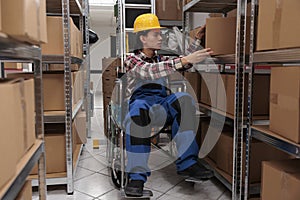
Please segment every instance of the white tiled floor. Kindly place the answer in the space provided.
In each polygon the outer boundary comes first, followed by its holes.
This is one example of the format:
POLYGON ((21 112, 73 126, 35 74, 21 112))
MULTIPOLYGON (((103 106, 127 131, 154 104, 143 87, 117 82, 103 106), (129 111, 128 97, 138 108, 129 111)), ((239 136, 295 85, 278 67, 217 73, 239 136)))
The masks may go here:
MULTIPOLYGON (((106 152, 105 141, 105 137, 103 133, 103 120, 101 95, 95 97, 95 107, 94 116, 92 119, 91 137, 83 149, 74 179, 74 195, 67 195, 65 186, 48 186, 48 200, 115 200, 122 199, 119 190, 115 189, 111 182, 106 165, 105 150, 106 152), (92 149, 92 139, 100 139, 100 149, 92 149)), ((221 183, 214 179, 201 183, 192 184, 184 181, 184 179, 176 174, 175 165, 164 159, 164 155, 160 155, 159 153, 154 153, 150 159, 150 165, 157 166, 158 170, 153 171, 146 184, 145 187, 152 190, 154 195, 151 199, 168 200, 181 200, 185 199, 190 200, 196 199, 207 200, 227 200, 231 199, 231 194, 221 183)), ((34 200, 38 199, 38 193, 34 191, 33 196, 34 200)))

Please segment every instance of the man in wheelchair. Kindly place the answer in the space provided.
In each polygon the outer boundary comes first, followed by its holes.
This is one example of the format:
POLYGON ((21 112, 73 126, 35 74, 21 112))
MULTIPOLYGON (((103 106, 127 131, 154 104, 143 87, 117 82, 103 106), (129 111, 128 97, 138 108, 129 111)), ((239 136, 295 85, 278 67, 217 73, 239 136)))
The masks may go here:
MULTIPOLYGON (((190 54, 186 56, 173 59, 167 57, 161 56, 156 53, 161 47, 162 42, 161 29, 157 16, 153 14, 144 14, 137 17, 134 23, 134 28, 140 48, 134 51, 134 55, 128 56, 125 61, 127 84, 126 88, 128 96, 128 111, 125 117, 124 124, 126 136, 125 144, 128 162, 126 168, 129 177, 129 181, 125 188, 125 192, 127 196, 132 196, 139 197, 143 195, 143 188, 148 176, 150 176, 150 170, 147 165, 151 148, 150 145, 150 137, 151 129, 153 124, 162 126, 171 125, 172 129, 172 139, 176 142, 176 146, 178 153, 176 163, 177 169, 177 173, 185 177, 191 177, 202 180, 211 178, 214 173, 204 167, 197 162, 199 150, 195 137, 195 115, 196 109, 194 99, 188 93, 182 92, 170 93, 166 85, 166 78, 178 70, 185 70, 191 68, 193 64, 204 61, 212 52, 210 48, 198 50, 200 44, 199 39, 189 47, 190 54)), ((200 37, 203 32, 196 35, 200 37)))

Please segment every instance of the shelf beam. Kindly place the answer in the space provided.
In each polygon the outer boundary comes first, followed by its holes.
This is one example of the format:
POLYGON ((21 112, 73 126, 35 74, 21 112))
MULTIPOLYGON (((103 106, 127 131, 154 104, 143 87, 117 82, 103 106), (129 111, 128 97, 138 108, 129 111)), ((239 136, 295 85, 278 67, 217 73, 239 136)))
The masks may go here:
POLYGON ((253 59, 254 59, 253 62, 256 63, 300 63, 300 48, 295 48, 297 49, 291 49, 277 50, 261 52, 254 52, 253 59))
POLYGON ((28 61, 39 60, 40 58, 40 53, 41 51, 39 47, 34 46, 19 42, 8 38, 2 37, 0 35, 0 60, 17 60, 28 61))
POLYGON ((253 137, 274 147, 289 154, 297 157, 300 158, 300 144, 297 144, 282 137, 272 132, 268 129, 268 126, 262 125, 258 125, 256 126, 252 126, 251 130, 252 132, 252 137, 253 137))
MULTIPOLYGON (((46 3, 46 9, 47 13, 56 13, 60 15, 62 14, 62 1, 60 0, 47 0, 46 3)), ((73 14, 78 14, 83 15, 83 10, 81 5, 79 1, 80 0, 70 0, 70 13, 73 14)))

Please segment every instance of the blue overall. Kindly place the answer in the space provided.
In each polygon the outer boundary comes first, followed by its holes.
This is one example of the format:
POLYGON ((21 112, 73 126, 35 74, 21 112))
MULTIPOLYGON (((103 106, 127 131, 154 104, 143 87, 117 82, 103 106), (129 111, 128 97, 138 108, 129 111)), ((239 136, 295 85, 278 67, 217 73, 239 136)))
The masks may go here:
POLYGON ((129 101, 129 109, 124 122, 126 137, 126 147, 128 162, 127 161, 126 171, 128 172, 130 180, 142 180, 146 183, 147 177, 151 174, 148 165, 149 154, 151 149, 150 144, 151 125, 161 122, 167 122, 163 125, 167 126, 171 125, 172 129, 172 139, 175 141, 178 154, 176 162, 177 171, 181 171, 184 170, 197 162, 199 148, 195 139, 195 121, 193 118, 195 115, 195 104, 193 98, 188 93, 178 92, 167 95, 167 90, 164 86, 164 79, 155 80, 155 84, 145 84, 145 81, 142 86, 135 90, 129 101), (166 118, 161 117, 166 115, 166 118))

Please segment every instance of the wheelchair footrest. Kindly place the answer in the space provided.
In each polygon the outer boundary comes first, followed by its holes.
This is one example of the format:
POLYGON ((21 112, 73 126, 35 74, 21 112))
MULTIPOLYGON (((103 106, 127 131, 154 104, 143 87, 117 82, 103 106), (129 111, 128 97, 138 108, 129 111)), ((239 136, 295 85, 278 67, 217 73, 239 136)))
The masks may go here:
MULTIPOLYGON (((187 182, 196 183, 202 183, 206 181, 206 180, 194 178, 192 177, 189 177, 185 178, 186 183, 187 182)), ((209 180, 208 178, 207 180, 209 180)))
POLYGON ((145 198, 149 198, 153 196, 153 194, 151 190, 143 190, 143 195, 139 197, 131 196, 127 196, 124 190, 121 190, 121 197, 125 198, 129 198, 133 199, 138 198, 136 199, 145 198))

